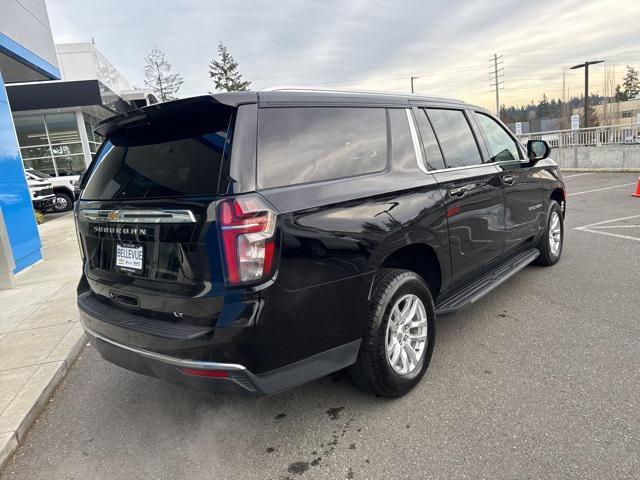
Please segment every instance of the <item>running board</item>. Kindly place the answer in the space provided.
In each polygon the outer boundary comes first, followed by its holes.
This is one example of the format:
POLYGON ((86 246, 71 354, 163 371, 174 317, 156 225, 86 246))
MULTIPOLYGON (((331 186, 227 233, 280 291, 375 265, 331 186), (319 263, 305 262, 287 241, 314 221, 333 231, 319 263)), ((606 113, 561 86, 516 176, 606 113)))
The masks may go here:
POLYGON ((536 259, 540 253, 536 247, 525 251, 511 258, 505 263, 480 278, 469 285, 440 302, 436 306, 436 315, 441 316, 457 312, 467 307, 497 287, 536 259))

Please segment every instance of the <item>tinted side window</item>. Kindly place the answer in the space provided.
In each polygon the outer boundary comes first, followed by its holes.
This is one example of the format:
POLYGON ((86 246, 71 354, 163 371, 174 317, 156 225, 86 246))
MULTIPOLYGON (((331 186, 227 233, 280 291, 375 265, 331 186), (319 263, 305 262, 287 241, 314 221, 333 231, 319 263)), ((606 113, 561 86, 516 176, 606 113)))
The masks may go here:
POLYGON ((431 125, 424 109, 421 108, 416 118, 425 152, 427 164, 431 170, 444 169, 445 166, 440 149, 431 125))
POLYGON ((446 166, 450 168, 481 164, 482 160, 478 147, 469 124, 463 112, 459 110, 431 109, 426 109, 427 113, 439 142, 443 153, 446 166))
POLYGON ((491 161, 499 161, 520 160, 520 155, 519 150, 515 142, 509 134, 493 118, 481 113, 474 113, 484 137, 491 156, 491 161))
POLYGON ((389 117, 391 136, 391 156, 394 167, 404 169, 413 170, 417 168, 417 161, 406 112, 406 109, 389 109, 389 117))
POLYGON ((258 124, 257 180, 259 188, 267 188, 325 180, 376 172, 384 169, 387 163, 387 135, 385 110, 381 108, 370 108, 297 107, 293 108, 260 108, 258 124))

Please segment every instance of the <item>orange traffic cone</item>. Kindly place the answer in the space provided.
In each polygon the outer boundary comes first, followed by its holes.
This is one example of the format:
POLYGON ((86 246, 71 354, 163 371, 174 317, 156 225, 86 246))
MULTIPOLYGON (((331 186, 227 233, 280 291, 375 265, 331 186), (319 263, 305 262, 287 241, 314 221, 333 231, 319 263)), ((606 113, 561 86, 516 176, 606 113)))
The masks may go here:
POLYGON ((640 197, 640 177, 639 177, 635 193, 632 193, 632 196, 636 197, 640 197))

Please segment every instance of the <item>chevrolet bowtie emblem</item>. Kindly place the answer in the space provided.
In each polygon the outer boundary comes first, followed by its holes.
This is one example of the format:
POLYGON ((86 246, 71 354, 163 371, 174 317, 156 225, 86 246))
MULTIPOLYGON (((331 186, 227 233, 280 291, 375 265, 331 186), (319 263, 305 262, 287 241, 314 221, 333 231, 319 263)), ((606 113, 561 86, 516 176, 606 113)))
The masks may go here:
POLYGON ((109 211, 107 215, 107 220, 112 221, 117 221, 119 218, 119 212, 117 211, 109 211))

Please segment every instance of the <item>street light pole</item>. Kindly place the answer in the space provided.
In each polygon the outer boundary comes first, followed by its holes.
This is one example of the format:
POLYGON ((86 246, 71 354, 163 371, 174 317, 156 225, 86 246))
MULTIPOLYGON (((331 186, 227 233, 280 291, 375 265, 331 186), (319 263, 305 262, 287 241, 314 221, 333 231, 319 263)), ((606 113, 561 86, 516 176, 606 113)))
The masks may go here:
POLYGON ((575 65, 570 69, 574 69, 585 68, 585 83, 584 106, 584 128, 588 128, 589 124, 588 112, 589 108, 589 66, 594 64, 603 63, 604 61, 601 60, 597 61, 586 61, 582 64, 575 65))
POLYGON ((414 79, 418 79, 420 77, 416 76, 412 76, 410 77, 411 85, 411 92, 413 95, 414 91, 414 79))

